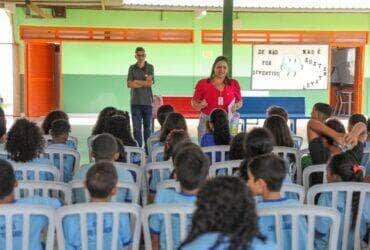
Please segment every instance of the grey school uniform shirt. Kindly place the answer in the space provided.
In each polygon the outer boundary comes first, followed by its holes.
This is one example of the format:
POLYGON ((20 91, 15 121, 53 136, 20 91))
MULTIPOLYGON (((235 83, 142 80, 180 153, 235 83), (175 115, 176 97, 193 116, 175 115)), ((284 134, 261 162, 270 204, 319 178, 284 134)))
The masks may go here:
MULTIPOLYGON (((131 88, 131 105, 143 105, 152 106, 153 104, 153 95, 151 87, 143 87, 139 88, 131 88)), ((137 63, 130 66, 129 69, 127 78, 127 82, 136 80, 140 80, 145 81, 148 75, 151 75, 153 78, 153 85, 154 83, 154 66, 148 63, 146 61, 143 67, 144 68, 140 68, 137 63)))

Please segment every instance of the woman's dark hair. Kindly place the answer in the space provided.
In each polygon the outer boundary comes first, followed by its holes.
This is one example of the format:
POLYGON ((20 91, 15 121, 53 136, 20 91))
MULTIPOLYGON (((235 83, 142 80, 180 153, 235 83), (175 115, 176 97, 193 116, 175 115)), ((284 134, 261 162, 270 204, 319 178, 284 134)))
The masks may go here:
POLYGON ((244 138, 246 135, 246 133, 242 132, 243 133, 239 133, 232 139, 229 154, 229 160, 239 160, 244 158, 245 156, 245 154, 243 146, 243 142, 244 138))
POLYGON ((246 183, 238 178, 229 176, 217 177, 206 182, 200 189, 196 203, 197 207, 193 215, 190 233, 182 244, 182 248, 203 234, 211 232, 216 232, 220 233, 217 240, 211 249, 217 249, 217 246, 227 240, 230 242, 228 249, 248 249, 254 238, 265 239, 261 234, 258 227, 258 217, 256 211, 255 201, 251 190, 247 187, 246 183))
POLYGON ((107 118, 104 130, 105 133, 109 133, 115 137, 121 140, 124 145, 127 146, 137 146, 136 142, 133 138, 129 129, 128 123, 130 123, 130 119, 126 117, 121 115, 115 115, 107 118))
POLYGON ((190 139, 188 134, 185 130, 179 129, 181 130, 177 130, 175 129, 171 131, 167 137, 164 147, 164 159, 165 161, 169 160, 172 156, 173 150, 176 145, 182 142, 187 140, 190 141, 190 139))
POLYGON ((10 159, 16 162, 27 162, 32 160, 38 157, 42 153, 44 148, 45 142, 40 129, 35 123, 23 118, 16 121, 10 129, 8 133, 7 142, 6 140, 5 148, 9 155, 10 159))
POLYGON ((99 114, 95 125, 92 132, 92 135, 96 135, 101 134, 104 132, 105 123, 108 118, 115 115, 117 111, 117 109, 113 107, 107 107, 102 110, 101 110, 99 114))
MULTIPOLYGON (((208 82, 210 82, 214 79, 215 73, 215 68, 217 63, 223 61, 224 63, 225 61, 227 65, 229 65, 228 60, 225 56, 220 56, 216 58, 213 64, 211 74, 209 78, 208 77, 208 82)), ((225 77, 225 78, 223 82, 226 85, 230 85, 230 79, 228 75, 228 73, 225 77)))
POLYGON ((55 110, 55 111, 50 112, 45 118, 42 124, 41 128, 45 135, 48 135, 49 133, 51 128, 51 124, 56 120, 58 120, 63 119, 68 121, 69 119, 68 115, 63 111, 59 110, 55 110))
MULTIPOLYGON (((342 182, 364 182, 364 175, 362 170, 357 164, 355 159, 351 155, 347 153, 342 153, 333 156, 329 162, 328 166, 332 175, 340 176, 342 182)), ((360 192, 354 192, 352 200, 352 228, 355 227, 356 222, 358 214, 358 209, 360 196, 360 192)))
POLYGON ((4 111, 0 106, 0 140, 6 133, 6 120, 4 111))
POLYGON ((254 128, 245 136, 243 145, 244 145, 245 158, 248 164, 253 157, 254 157, 258 155, 269 153, 271 153, 275 144, 273 137, 270 131, 264 128, 254 128))
POLYGON ((222 109, 216 109, 211 112, 210 116, 210 120, 209 122, 213 124, 213 131, 212 131, 214 139, 216 145, 229 145, 230 143, 231 138, 229 126, 229 122, 228 121, 226 112, 222 109))
POLYGON ((127 163, 127 154, 125 150, 123 142, 120 139, 116 138, 115 137, 117 144, 117 150, 119 154, 119 158, 115 161, 118 162, 127 163))
POLYGON ((269 130, 272 134, 274 138, 276 146, 292 147, 294 146, 294 142, 292 136, 291 136, 289 128, 286 121, 283 117, 276 115, 272 115, 265 120, 263 127, 269 130))
MULTIPOLYGON (((325 125, 332 129, 338 133, 346 133, 346 131, 344 125, 338 119, 334 118, 330 118, 325 121, 325 125)), ((329 145, 334 145, 335 140, 333 138, 323 135, 324 138, 326 138, 329 145)))
POLYGON ((164 143, 167 138, 168 135, 172 130, 177 129, 182 129, 186 131, 187 131, 187 128, 186 121, 183 115, 179 113, 170 113, 167 117, 161 129, 160 140, 160 142, 164 143))

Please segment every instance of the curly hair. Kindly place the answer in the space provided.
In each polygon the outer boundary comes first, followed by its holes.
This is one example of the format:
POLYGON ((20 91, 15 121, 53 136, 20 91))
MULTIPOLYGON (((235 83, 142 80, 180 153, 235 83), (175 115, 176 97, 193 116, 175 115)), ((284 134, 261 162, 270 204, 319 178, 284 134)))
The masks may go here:
POLYGON ((214 139, 216 145, 229 145, 230 143, 231 138, 229 126, 229 121, 228 121, 226 112, 222 109, 215 109, 211 112, 210 117, 210 123, 213 124, 213 130, 212 132, 214 139))
POLYGON ((42 130, 46 136, 47 135, 51 132, 50 131, 52 123, 56 120, 63 119, 68 121, 69 119, 68 115, 63 111, 59 110, 55 110, 51 112, 45 117, 45 118, 41 126, 42 130))
POLYGON ((167 117, 162 127, 161 126, 160 142, 164 143, 167 138, 168 134, 174 129, 182 129, 187 132, 187 128, 186 121, 183 115, 179 113, 177 113, 173 112, 175 113, 170 113, 167 117))
MULTIPOLYGON (((333 156, 329 162, 328 165, 331 174, 340 177, 340 181, 345 182, 364 182, 364 176, 363 172, 357 165, 356 161, 350 154, 346 153, 342 153, 333 156)), ((355 226, 358 214, 358 208, 360 200, 360 193, 354 191, 352 201, 352 228, 356 227, 355 226)))
POLYGON ((255 237, 264 241, 265 239, 260 232, 258 226, 255 201, 251 190, 247 187, 246 183, 238 178, 229 176, 222 176, 210 180, 203 185, 199 191, 196 203, 197 207, 192 217, 192 226, 189 234, 180 247, 183 247, 204 233, 212 232, 216 232, 220 233, 219 237, 211 249, 217 249, 217 246, 227 239, 230 243, 228 249, 247 249, 255 237))
POLYGON ((272 115, 265 120, 263 127, 269 130, 272 134, 274 138, 276 145, 277 146, 292 147, 294 146, 294 142, 292 136, 291 136, 289 128, 286 121, 283 117, 276 115, 272 115))
POLYGON ((243 142, 244 138, 246 135, 246 133, 242 132, 240 133, 239 133, 232 139, 230 147, 229 156, 229 160, 236 160, 243 159, 245 156, 245 154, 243 146, 243 142))
POLYGON ((127 146, 137 146, 136 142, 133 138, 131 133, 130 126, 128 125, 130 122, 129 118, 126 117, 121 115, 115 115, 107 118, 105 125, 104 131, 105 133, 109 133, 121 140, 124 145, 127 146))
POLYGON ((0 106, 0 140, 6 133, 6 121, 5 114, 2 108, 0 106))
POLYGON ((270 131, 264 128, 254 128, 245 136, 243 144, 244 146, 245 158, 248 163, 253 157, 254 157, 258 155, 264 154, 272 152, 274 145, 275 147, 275 143, 273 137, 273 136, 270 131))
POLYGON ((95 135, 103 133, 106 121, 109 117, 116 115, 117 109, 113 107, 106 107, 102 110, 101 110, 99 114, 96 122, 93 129, 92 134, 93 135, 95 135))
POLYGON ((178 144, 183 142, 184 141, 190 141, 190 139, 188 133, 184 130, 180 129, 182 130, 172 130, 167 137, 164 148, 164 159, 165 161, 169 160, 172 156, 172 154, 174 147, 178 144))
POLYGON ((8 133, 8 137, 5 146, 5 148, 9 155, 10 159, 16 162, 27 162, 32 160, 38 157, 43 152, 45 141, 42 135, 40 128, 35 123, 23 118, 16 121, 10 129, 8 133))

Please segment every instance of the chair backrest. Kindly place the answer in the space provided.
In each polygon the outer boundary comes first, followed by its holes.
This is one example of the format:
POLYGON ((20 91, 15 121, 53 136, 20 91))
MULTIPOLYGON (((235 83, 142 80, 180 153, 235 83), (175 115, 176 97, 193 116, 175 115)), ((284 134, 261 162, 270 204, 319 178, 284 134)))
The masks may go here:
POLYGON ((293 134, 292 138, 294 142, 294 145, 297 146, 297 149, 300 149, 303 143, 304 138, 300 136, 294 135, 293 134))
POLYGON ((40 174, 42 173, 46 173, 52 175, 54 181, 61 181, 61 180, 58 169, 52 165, 43 164, 29 163, 12 163, 13 168, 15 173, 16 172, 20 172, 22 177, 22 180, 27 180, 28 178, 28 173, 34 173, 34 180, 41 180, 40 178, 40 174))
POLYGON ((281 189, 280 192, 282 195, 293 194, 294 194, 298 196, 299 203, 303 205, 305 198, 305 190, 303 186, 296 184, 283 184, 281 189))
POLYGON ((298 184, 302 184, 302 172, 300 154, 299 150, 295 148, 287 147, 275 146, 273 149, 273 153, 282 157, 287 163, 291 163, 290 160, 290 156, 294 154, 295 161, 293 164, 289 164, 292 169, 289 169, 289 176, 290 174, 292 180, 296 180, 294 181, 298 184))
POLYGON ((339 182, 335 183, 330 183, 326 184, 316 185, 310 188, 307 193, 307 204, 315 204, 315 199, 317 195, 324 193, 331 193, 331 202, 332 208, 337 209, 340 201, 340 193, 345 194, 344 221, 341 221, 341 225, 343 225, 343 234, 339 236, 342 240, 342 245, 340 249, 346 250, 348 245, 348 241, 351 229, 352 207, 352 200, 354 193, 359 193, 360 196, 359 200, 357 218, 354 233, 354 249, 360 249, 360 226, 363 212, 365 208, 366 197, 370 192, 370 184, 366 183, 350 182, 339 182))
POLYGON ((79 216, 79 222, 81 245, 82 250, 88 250, 88 242, 89 234, 87 225, 88 215, 96 214, 96 242, 97 250, 105 249, 104 244, 103 236, 105 232, 104 221, 104 215, 112 215, 113 220, 112 227, 112 234, 111 249, 118 249, 118 240, 120 228, 120 217, 124 214, 128 214, 131 228, 132 249, 139 250, 141 219, 141 208, 137 205, 133 204, 109 203, 85 203, 83 204, 79 204, 63 207, 57 210, 56 217, 58 248, 61 249, 65 249, 65 239, 63 227, 63 220, 67 217, 73 215, 79 216))
POLYGON ((123 168, 128 171, 132 174, 133 174, 134 180, 140 188, 143 178, 143 171, 144 173, 143 167, 136 165, 137 164, 128 163, 114 162, 114 165, 118 168, 122 167, 123 168))
POLYGON ((125 146, 125 150, 127 155, 127 162, 130 163, 134 163, 130 161, 135 157, 132 156, 136 155, 139 155, 140 157, 140 166, 145 166, 146 162, 146 157, 145 159, 146 154, 144 149, 139 147, 125 146))
MULTIPOLYGON (((370 147, 365 147, 363 151, 363 158, 361 162, 361 165, 367 168, 370 164, 370 147)), ((0 154, 1 156, 1 151, 0 154)))
POLYGON ((323 175, 323 183, 327 183, 327 179, 326 174, 327 173, 326 168, 326 164, 320 164, 318 165, 313 165, 306 167, 303 171, 303 185, 306 191, 306 193, 310 186, 310 178, 313 173, 322 173, 323 175))
POLYGON ((88 152, 89 158, 90 163, 94 162, 94 160, 91 154, 92 150, 92 143, 95 138, 98 135, 90 135, 87 139, 88 152))
POLYGON ((158 142, 159 140, 159 136, 152 136, 148 138, 147 143, 148 148, 148 152, 152 152, 152 148, 151 147, 154 142, 158 142))
MULTIPOLYGON (((78 140, 77 138, 73 136, 69 136, 67 140, 70 141, 74 142, 73 143, 76 147, 77 149, 78 144, 78 140)), ((52 139, 51 135, 43 135, 43 136, 46 142, 47 141, 51 141, 52 139)))
MULTIPOLYGON (((258 217, 272 216, 274 217, 275 225, 275 232, 277 241, 278 249, 283 249, 284 242, 284 234, 283 232, 285 223, 282 223, 283 216, 291 218, 291 233, 292 231, 291 240, 291 249, 299 249, 299 241, 302 236, 299 236, 299 231, 300 223, 302 223, 301 217, 303 216, 307 218, 307 228, 308 235, 303 236, 305 237, 307 236, 306 247, 307 250, 314 250, 315 230, 315 219, 318 217, 322 217, 331 219, 331 223, 329 244, 329 250, 337 250, 337 244, 339 233, 339 225, 340 215, 337 211, 333 209, 315 206, 305 206, 301 205, 299 206, 287 206, 281 207, 275 206, 265 207, 258 210, 258 217)), ((302 221, 306 222, 306 220, 302 221)))
POLYGON ((64 164, 65 156, 71 156, 74 158, 73 165, 73 172, 77 171, 80 165, 80 158, 81 158, 80 154, 77 150, 65 149, 60 149, 51 147, 47 147, 44 151, 44 155, 47 155, 51 164, 54 165, 54 160, 57 159, 59 160, 59 175, 62 181, 63 179, 64 181, 64 164))
POLYGON ((309 149, 307 148, 303 149, 301 149, 300 152, 301 158, 304 156, 309 154, 309 149))
POLYGON ((152 162, 157 162, 157 159, 158 155, 162 153, 163 155, 164 153, 164 146, 157 146, 159 147, 155 147, 151 152, 151 158, 152 162))
POLYGON ((181 187, 179 182, 173 179, 169 180, 166 180, 159 183, 158 182, 157 189, 157 190, 162 189, 172 189, 176 191, 176 192, 180 192, 181 191, 181 187))
POLYGON ((8 156, 8 155, 7 151, 3 150, 0 150, 0 159, 2 159, 6 160, 8 156))
POLYGON ((149 224, 149 217, 155 214, 158 215, 162 215, 164 219, 163 221, 165 226, 166 238, 166 243, 167 249, 174 249, 173 235, 174 233, 172 226, 171 220, 172 215, 179 215, 180 243, 186 238, 188 232, 187 229, 190 222, 189 218, 192 214, 195 208, 195 207, 191 205, 187 205, 181 204, 183 205, 150 205, 143 208, 142 212, 143 234, 144 232, 145 248, 147 250, 151 250, 152 248, 151 238, 149 224))
POLYGON ((203 152, 206 154, 210 154, 211 156, 211 160, 212 164, 216 162, 222 162, 227 160, 227 154, 230 150, 230 145, 216 145, 218 146, 214 146, 202 147, 203 152), (216 158, 217 153, 221 155, 219 160, 217 160, 217 156, 216 158))
POLYGON ((242 160, 232 160, 230 161, 216 162, 211 165, 209 171, 209 176, 211 177, 215 177, 218 175, 225 175, 232 176, 234 172, 232 172, 236 169, 239 169, 240 163, 241 165, 242 160))
POLYGON ((72 200, 71 199, 71 190, 69 185, 65 183, 61 182, 41 181, 19 181, 17 186, 14 191, 15 197, 17 199, 32 196, 39 196, 44 197, 57 198, 61 200, 66 204, 71 204, 72 200))
POLYGON ((3 250, 8 250, 19 249, 12 245, 14 240, 13 227, 18 223, 13 223, 17 220, 19 221, 21 220, 23 224, 21 225, 22 235, 22 242, 19 244, 22 246, 21 250, 32 250, 29 245, 31 232, 30 231, 30 222, 32 221, 31 217, 38 216, 46 217, 48 224, 45 236, 46 238, 45 245, 45 249, 53 249, 54 245, 55 229, 54 209, 46 206, 22 204, 13 204, 9 205, 0 205, 0 217, 4 218, 6 233, 1 237, 4 237, 4 241, 6 244, 6 248, 3 250))
MULTIPOLYGON (((139 186, 135 183, 123 182, 117 182, 117 187, 118 191, 123 189, 124 190, 128 190, 131 198, 131 202, 134 203, 139 204, 139 198, 140 190, 139 186)), ((84 199, 87 203, 90 199, 90 195, 87 189, 84 185, 84 181, 73 181, 69 183, 71 189, 72 195, 75 189, 76 190, 83 190, 84 199)), ((120 200, 120 198, 118 194, 120 192, 117 192, 117 194, 111 197, 111 201, 114 202, 127 202, 124 200, 120 200)))

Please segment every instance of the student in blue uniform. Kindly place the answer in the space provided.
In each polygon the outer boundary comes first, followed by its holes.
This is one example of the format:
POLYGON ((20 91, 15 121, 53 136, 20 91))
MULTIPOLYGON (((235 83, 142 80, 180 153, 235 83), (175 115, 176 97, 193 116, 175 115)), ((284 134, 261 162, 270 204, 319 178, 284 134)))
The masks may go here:
MULTIPOLYGON (((5 148, 8 154, 8 159, 16 163, 33 163, 45 165, 50 165, 49 159, 44 157, 40 157, 44 150, 45 142, 40 129, 35 123, 23 118, 16 120, 10 129, 7 135, 7 140, 5 146, 5 148)), ((53 176, 49 173, 40 172, 40 180, 53 180, 53 176)), ((34 173, 29 171, 27 179, 34 179, 34 173)), ((22 178, 19 172, 16 172, 16 176, 19 181, 22 178)))
MULTIPOLYGON (((42 205, 56 209, 62 206, 62 202, 57 199, 36 196, 32 197, 22 198, 15 200, 14 195, 14 188, 17 187, 17 182, 14 171, 11 164, 4 160, 0 160, 0 205, 18 204, 27 205, 42 205)), ((42 231, 48 226, 48 220, 45 216, 39 215, 34 215, 30 217, 29 245, 29 249, 36 250, 43 250, 42 231)), ((22 250, 22 236, 24 233, 22 228, 23 220, 22 216, 15 216, 12 221, 13 229, 13 250, 22 250)), ((0 249, 5 249, 6 245, 5 238, 6 232, 5 219, 1 215, 0 220, 0 249)))
MULTIPOLYGON (((134 177, 132 173, 127 170, 123 167, 117 164, 114 164, 114 162, 119 156, 117 149, 117 144, 116 140, 112 135, 107 133, 104 133, 97 136, 92 143, 92 156, 95 160, 96 163, 107 161, 113 163, 118 175, 118 180, 124 182, 134 182, 134 177)), ((77 181, 82 181, 86 179, 86 175, 89 170, 92 166, 92 164, 85 164, 77 171, 73 178, 74 181, 79 180, 77 181)), ((119 200, 125 200, 129 199, 129 195, 126 191, 121 194, 122 190, 119 190, 118 193, 119 200)), ((80 189, 76 191, 75 197, 77 202, 82 202, 84 196, 80 189)))
MULTIPOLYGON (((181 186, 181 193, 169 189, 159 190, 155 198, 155 204, 174 204, 178 205, 185 204, 194 204, 199 187, 204 183, 207 177, 210 164, 208 159, 204 154, 199 146, 193 144, 193 146, 189 146, 179 151, 175 159, 175 175, 181 186)), ((162 249, 169 249, 166 245, 166 240, 164 219, 163 215, 157 214, 151 217, 149 222, 152 240, 153 248, 158 250, 158 246, 162 249)), ((172 221, 172 233, 174 245, 171 249, 178 249, 180 242, 179 218, 174 217, 172 221)))
MULTIPOLYGON (((91 197, 91 202, 109 202, 111 196, 115 195, 117 191, 117 182, 118 178, 117 173, 112 163, 108 162, 99 162, 92 166, 87 173, 85 185, 89 192, 91 197)), ((103 235, 104 249, 112 249, 111 244, 118 244, 118 250, 131 244, 130 220, 128 214, 121 214, 119 218, 118 238, 118 242, 112 242, 113 232, 112 234, 113 226, 113 216, 110 214, 105 214, 103 223, 104 231, 103 235)), ((81 249, 82 246, 80 232, 80 219, 78 215, 69 215, 63 221, 63 227, 66 246, 66 250, 81 249)), ((88 249, 96 249, 97 240, 96 223, 96 215, 91 214, 87 216, 88 244, 88 249)))
POLYGON ((225 176, 213 178, 204 184, 199 192, 196 203, 197 207, 193 215, 190 232, 185 240, 182 244, 182 249, 187 250, 205 250, 212 249, 219 250, 223 249, 258 250, 268 250, 277 249, 276 244, 268 241, 260 232, 257 221, 258 217, 256 211, 254 198, 251 191, 244 182, 235 177, 225 176))
MULTIPOLYGON (((363 172, 356 162, 356 161, 350 153, 345 152, 333 156, 327 166, 327 179, 328 183, 339 182, 364 182, 364 177, 363 172)), ((328 245, 330 225, 331 225, 330 219, 319 217, 316 222, 315 231, 316 240, 315 241, 315 249, 327 249, 328 245)), ((347 249, 354 249, 354 238, 353 236, 357 217, 362 215, 358 214, 360 193, 354 193, 352 200, 352 216, 350 224, 350 232, 347 247, 347 249)), ((338 196, 338 203, 337 209, 341 214, 340 235, 338 245, 338 249, 342 249, 342 239, 341 235, 343 234, 344 226, 344 219, 346 207, 346 195, 344 192, 340 192, 338 196)), ((370 195, 367 195, 363 212, 362 222, 360 232, 361 239, 364 239, 366 232, 366 228, 370 226, 370 195)), ((332 207, 332 197, 331 193, 323 193, 319 196, 318 205, 321 206, 332 207)))
MULTIPOLYGON (((257 206, 258 208, 271 207, 282 207, 290 205, 300 205, 298 201, 294 199, 289 199, 280 195, 280 191, 285 177, 286 177, 285 164, 284 160, 273 154, 264 154, 266 155, 261 155, 254 158, 250 161, 247 168, 248 178, 248 185, 256 196, 261 196, 262 200, 258 202, 257 206)), ((275 221, 274 217, 269 216, 259 217, 259 227, 262 234, 269 240, 276 242, 276 238, 275 221)), ((282 218, 283 234, 283 250, 291 250, 292 230, 292 218, 288 216, 282 218)), ((299 221, 299 249, 306 249, 307 224, 303 216, 299 221)))
MULTIPOLYGON (((51 125, 50 133, 52 137, 52 140, 47 142, 48 148, 52 148, 66 150, 76 150, 74 144, 68 139, 70 131, 71 131, 71 127, 68 121, 63 119, 59 119, 54 121, 51 125)), ((74 170, 73 168, 75 160, 72 155, 65 155, 63 160, 63 182, 69 182, 72 178, 74 170)), ((59 155, 55 155, 53 160, 55 167, 60 168, 59 164, 60 162, 59 155)))

